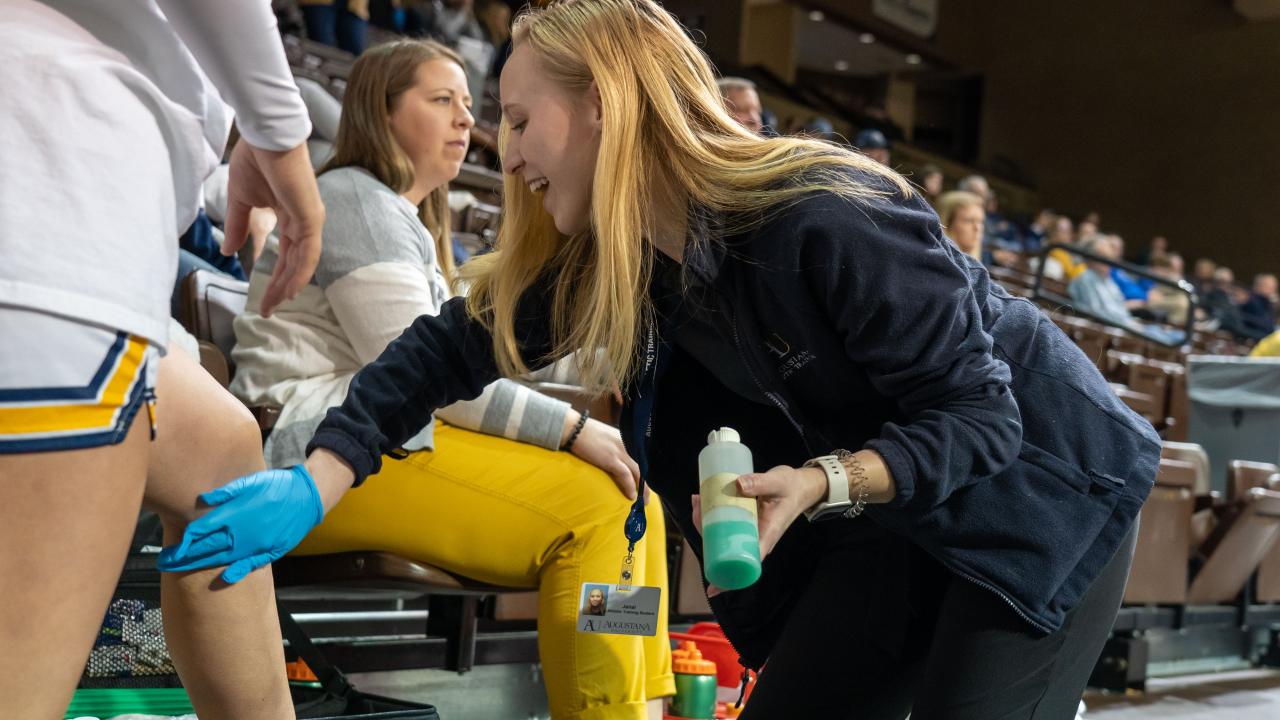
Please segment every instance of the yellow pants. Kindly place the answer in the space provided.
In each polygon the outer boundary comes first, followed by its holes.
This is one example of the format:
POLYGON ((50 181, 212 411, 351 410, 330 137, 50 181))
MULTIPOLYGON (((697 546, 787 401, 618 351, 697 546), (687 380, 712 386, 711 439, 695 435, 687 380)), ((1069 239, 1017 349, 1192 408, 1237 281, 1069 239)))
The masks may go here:
POLYGON ((381 472, 348 494, 294 552, 310 554, 365 550, 385 551, 416 559, 482 582, 539 589, 538 640, 551 715, 556 720, 645 720, 645 700, 675 694, 667 627, 667 578, 665 528, 661 506, 655 496, 648 505, 646 537, 637 545, 633 583, 664 588, 656 637, 635 637, 577 633, 575 624, 583 582, 617 583, 626 548, 623 526, 630 504, 606 473, 571 455, 436 423, 434 451, 417 451, 404 460, 384 459, 381 472))

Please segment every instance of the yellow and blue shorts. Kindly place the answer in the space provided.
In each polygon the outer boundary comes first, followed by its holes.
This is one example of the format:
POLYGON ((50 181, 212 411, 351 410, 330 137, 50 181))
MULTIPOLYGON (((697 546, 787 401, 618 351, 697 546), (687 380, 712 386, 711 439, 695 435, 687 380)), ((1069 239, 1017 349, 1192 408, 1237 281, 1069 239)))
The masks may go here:
POLYGON ((117 444, 125 438, 135 416, 145 407, 154 439, 155 427, 155 380, 160 352, 146 340, 114 329, 23 308, 0 305, 0 454, 9 454, 82 449, 117 444))

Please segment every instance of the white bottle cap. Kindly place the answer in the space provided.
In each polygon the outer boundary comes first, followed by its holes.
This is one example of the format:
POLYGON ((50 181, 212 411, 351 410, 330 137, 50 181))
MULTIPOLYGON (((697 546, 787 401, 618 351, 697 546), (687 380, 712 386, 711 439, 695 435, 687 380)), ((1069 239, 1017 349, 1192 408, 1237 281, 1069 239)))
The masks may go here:
POLYGON ((732 442, 737 443, 741 441, 739 433, 734 429, 726 427, 721 428, 710 432, 707 440, 708 444, 713 444, 719 442, 732 442))

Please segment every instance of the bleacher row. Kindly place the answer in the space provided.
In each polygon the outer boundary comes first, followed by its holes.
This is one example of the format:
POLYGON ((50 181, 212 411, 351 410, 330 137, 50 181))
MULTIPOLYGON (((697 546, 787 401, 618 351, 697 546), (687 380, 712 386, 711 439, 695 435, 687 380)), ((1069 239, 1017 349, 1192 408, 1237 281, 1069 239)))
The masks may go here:
MULTIPOLYGON (((1133 640, 1159 626, 1179 631, 1200 606, 1210 611, 1198 613, 1237 630, 1250 620, 1280 621, 1280 547, 1273 547, 1280 534, 1280 467, 1215 457, 1212 462, 1230 463, 1226 496, 1210 491, 1210 460, 1202 447, 1185 442, 1189 431, 1186 358, 1190 354, 1244 354, 1227 332, 1195 333, 1185 347, 1169 347, 1076 314, 1057 299, 1067 296, 1066 284, 1032 273, 1032 258, 1023 258, 1015 267, 991 267, 991 277, 1010 293, 1033 300, 1095 362, 1120 398, 1158 430, 1166 442, 1156 486, 1143 510, 1138 545, 1122 611, 1094 681, 1114 687, 1140 686, 1146 676, 1146 662, 1136 662, 1133 640)), ((501 588, 480 583, 413 560, 379 552, 284 558, 275 564, 275 577, 281 601, 320 601, 347 598, 402 600, 430 596, 426 636, 446 638, 441 666, 464 673, 478 662, 534 661, 535 650, 513 651, 485 644, 479 627, 527 626, 536 615, 536 594, 529 588, 501 588)), ((248 284, 197 270, 182 285, 183 324, 201 341, 202 363, 225 385, 231 377, 232 318, 244 308, 248 284)), ((470 190, 480 201, 453 215, 453 229, 464 244, 477 250, 492 246, 500 211, 501 175, 468 163, 452 188, 470 190)), ((709 616, 696 558, 672 527, 668 538, 671 562, 670 606, 673 625, 709 616)), ((296 75, 313 79, 340 99, 350 70, 350 54, 286 35, 285 48, 296 75)), ((543 384, 537 387, 601 418, 615 417, 610 398, 590 400, 573 388, 543 384)), ((252 408, 266 436, 275 420, 272 408, 252 408)))

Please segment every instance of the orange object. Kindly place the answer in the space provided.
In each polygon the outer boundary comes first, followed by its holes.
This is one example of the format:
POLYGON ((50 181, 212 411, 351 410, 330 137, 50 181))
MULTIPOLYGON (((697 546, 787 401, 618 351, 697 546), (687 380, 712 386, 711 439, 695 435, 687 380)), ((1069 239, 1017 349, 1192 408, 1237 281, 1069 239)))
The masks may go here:
POLYGON ((308 682, 318 682, 318 678, 304 661, 300 658, 295 661, 285 663, 287 679, 291 681, 308 682))
POLYGON ((703 675, 717 675, 717 666, 715 662, 705 659, 695 642, 691 640, 681 641, 678 648, 672 651, 673 672, 682 674, 703 675))
MULTIPOLYGON (((697 642, 705 657, 715 663, 717 668, 717 685, 723 688, 737 688, 741 685, 744 669, 738 662, 738 654, 724 635, 718 623, 710 622, 701 622, 692 626, 688 633, 669 632, 671 639, 679 641, 692 640, 697 642)), ((748 689, 748 695, 754 684, 754 672, 752 672, 753 681, 748 689)))

